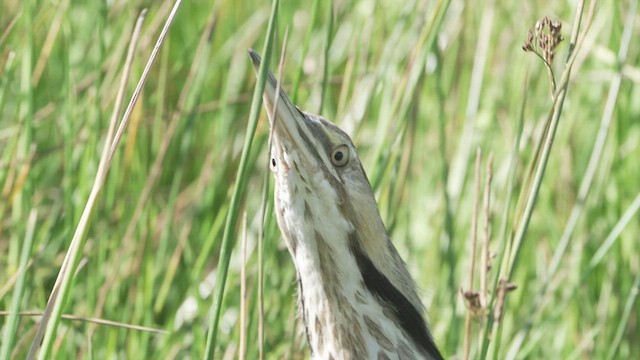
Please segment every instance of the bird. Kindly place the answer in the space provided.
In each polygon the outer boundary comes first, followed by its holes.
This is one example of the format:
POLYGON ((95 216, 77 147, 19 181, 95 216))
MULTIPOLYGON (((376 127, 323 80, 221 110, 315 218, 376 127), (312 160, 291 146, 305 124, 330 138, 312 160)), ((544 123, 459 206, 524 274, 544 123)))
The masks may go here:
MULTIPOLYGON (((434 341, 424 317, 424 307, 419 297, 416 285, 408 271, 405 263, 390 240, 380 215, 372 188, 350 137, 336 125, 320 116, 302 111, 292 103, 271 72, 267 71, 263 100, 273 136, 270 152, 270 167, 274 177, 274 204, 277 222, 295 266, 298 290, 298 310, 303 322, 312 359, 444 359, 434 341)), ((257 75, 261 58, 254 50, 248 50, 257 75)))

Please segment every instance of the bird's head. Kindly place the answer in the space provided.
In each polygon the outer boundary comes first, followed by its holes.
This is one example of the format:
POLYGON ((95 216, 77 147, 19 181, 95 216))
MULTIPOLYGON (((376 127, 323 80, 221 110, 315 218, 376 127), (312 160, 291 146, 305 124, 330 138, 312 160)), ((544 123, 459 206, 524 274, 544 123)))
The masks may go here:
MULTIPOLYGON (((381 309, 369 313, 382 323, 390 318, 417 347, 419 355, 437 359, 442 358, 432 339, 422 315, 423 308, 414 283, 403 261, 390 241, 380 216, 372 189, 350 137, 335 125, 319 116, 306 113, 298 109, 279 86, 273 75, 269 71, 263 97, 273 133, 270 163, 275 179, 275 205, 278 224, 295 263, 302 295, 303 288, 309 302, 302 310, 307 327, 314 325, 310 342, 315 342, 315 351, 321 349, 323 327, 329 328, 334 335, 342 329, 349 329, 338 339, 349 339, 348 344, 366 344, 356 339, 364 333, 356 330, 357 316, 362 316, 373 308, 381 309), (341 312, 342 316, 332 316, 332 311, 341 312), (317 318, 314 324, 309 316, 317 318)), ((261 59, 255 52, 249 51, 257 73, 261 59)), ((398 351, 408 348, 396 337, 398 351)), ((361 354, 361 350, 351 346, 354 353, 361 354)))
MULTIPOLYGON (((417 294, 413 281, 407 272, 404 263, 389 240, 370 184, 351 139, 344 131, 322 117, 301 111, 291 101, 282 88, 278 88, 276 78, 268 71, 263 98, 273 133, 273 142, 271 152, 271 169, 275 178, 275 203, 278 222, 289 249, 295 257, 296 242, 305 240, 295 238, 294 230, 304 226, 319 228, 336 228, 336 232, 355 235, 348 240, 358 242, 350 245, 361 250, 374 266, 392 282, 394 286, 402 291, 418 311, 422 311, 422 305, 417 294), (300 214, 292 214, 295 208, 308 210, 312 201, 319 208, 327 209, 324 213, 307 217, 300 214)), ((261 59, 255 52, 249 51, 257 73, 261 59)))

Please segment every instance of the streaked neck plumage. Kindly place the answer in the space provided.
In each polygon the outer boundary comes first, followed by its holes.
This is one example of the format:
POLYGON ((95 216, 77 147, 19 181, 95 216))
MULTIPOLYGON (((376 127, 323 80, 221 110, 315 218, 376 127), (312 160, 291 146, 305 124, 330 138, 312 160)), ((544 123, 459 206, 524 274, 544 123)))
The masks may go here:
MULTIPOLYGON (((275 179, 275 206, 278 223, 296 267, 299 287, 299 305, 313 357, 317 359, 442 359, 433 341, 423 316, 423 308, 414 283, 397 251, 390 241, 381 219, 371 187, 349 136, 336 126, 321 117, 301 112, 292 104, 283 91, 278 91, 275 79, 269 72, 265 89, 264 99, 274 133, 271 164, 275 179), (278 94, 278 106, 273 116, 276 91, 278 94)), ((256 69, 260 59, 253 52, 252 57, 256 69)))

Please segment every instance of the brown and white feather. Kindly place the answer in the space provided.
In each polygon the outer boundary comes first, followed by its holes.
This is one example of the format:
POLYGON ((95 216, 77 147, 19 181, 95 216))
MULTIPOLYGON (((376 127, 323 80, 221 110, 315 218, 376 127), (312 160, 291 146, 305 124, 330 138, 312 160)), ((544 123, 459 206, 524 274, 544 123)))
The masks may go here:
MULTIPOLYGON (((302 112, 295 107, 281 89, 276 97, 276 79, 269 73, 264 95, 266 110, 271 116, 275 102, 279 101, 274 118, 270 118, 274 136, 271 152, 275 186, 275 208, 278 223, 297 270, 299 306, 314 359, 442 359, 441 355, 434 343, 423 316, 424 310, 414 282, 388 236, 380 215, 370 184, 350 137, 335 125, 319 116, 302 112)), ((260 61, 256 53, 250 52, 256 71, 260 61)))

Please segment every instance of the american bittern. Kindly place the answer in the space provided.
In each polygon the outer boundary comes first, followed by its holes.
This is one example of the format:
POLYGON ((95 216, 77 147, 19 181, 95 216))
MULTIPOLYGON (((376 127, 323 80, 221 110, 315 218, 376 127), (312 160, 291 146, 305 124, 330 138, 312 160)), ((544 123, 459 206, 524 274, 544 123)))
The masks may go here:
MULTIPOLYGON (((346 133, 322 117, 300 111, 281 89, 274 118, 270 118, 274 136, 271 152, 271 166, 275 179, 275 204, 277 221, 295 264, 297 273, 299 308, 306 330, 307 339, 315 359, 442 359, 424 320, 423 308, 414 283, 403 261, 390 241, 380 216, 370 184, 357 155, 354 145, 346 133)), ((264 92, 264 101, 268 114, 272 115, 278 83, 270 72, 264 92)), ((257 72, 261 59, 255 52, 249 51, 257 72)))

